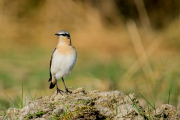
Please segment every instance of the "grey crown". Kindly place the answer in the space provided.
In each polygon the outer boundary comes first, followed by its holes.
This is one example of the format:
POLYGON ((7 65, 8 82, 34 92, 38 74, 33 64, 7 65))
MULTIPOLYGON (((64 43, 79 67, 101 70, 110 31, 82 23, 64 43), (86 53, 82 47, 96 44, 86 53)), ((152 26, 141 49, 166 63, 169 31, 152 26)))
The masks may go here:
POLYGON ((71 34, 67 31, 63 30, 60 31, 56 34, 60 35, 62 34, 66 34, 70 35, 71 34))

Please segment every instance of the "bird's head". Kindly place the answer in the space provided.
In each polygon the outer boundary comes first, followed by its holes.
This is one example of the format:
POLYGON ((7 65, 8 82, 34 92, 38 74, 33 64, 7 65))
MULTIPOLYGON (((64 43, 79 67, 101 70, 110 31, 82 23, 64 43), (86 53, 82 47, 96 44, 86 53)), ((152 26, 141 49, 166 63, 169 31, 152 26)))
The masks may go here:
POLYGON ((59 31, 57 34, 54 35, 57 35, 59 38, 60 42, 69 42, 71 45, 70 33, 64 30, 59 31))

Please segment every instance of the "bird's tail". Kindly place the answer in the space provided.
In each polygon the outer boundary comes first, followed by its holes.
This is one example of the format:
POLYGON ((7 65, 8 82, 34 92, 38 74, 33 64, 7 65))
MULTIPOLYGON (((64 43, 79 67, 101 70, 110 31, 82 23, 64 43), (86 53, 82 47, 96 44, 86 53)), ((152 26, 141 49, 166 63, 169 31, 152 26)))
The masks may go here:
POLYGON ((48 80, 51 81, 49 88, 52 89, 55 87, 56 83, 55 77, 53 77, 48 80))

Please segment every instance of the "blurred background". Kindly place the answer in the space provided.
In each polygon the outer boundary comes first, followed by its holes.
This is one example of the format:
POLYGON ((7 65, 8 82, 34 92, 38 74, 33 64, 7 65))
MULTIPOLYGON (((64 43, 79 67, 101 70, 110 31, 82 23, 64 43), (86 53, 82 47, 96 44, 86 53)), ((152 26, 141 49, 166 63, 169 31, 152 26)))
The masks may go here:
MULTIPOLYGON (((157 107, 164 103, 168 103, 169 94, 170 92, 170 104, 175 105, 179 110, 180 102, 180 14, 180 0, 174 0, 169 1, 151 0, 93 0, 89 1, 83 0, 25 0, 20 0, 16 1, 8 0, 0 0, 0 109, 7 109, 13 105, 9 98, 16 103, 18 103, 18 97, 21 98, 23 83, 24 101, 28 102, 32 96, 52 95, 56 89, 50 90, 48 81, 49 77, 49 64, 51 55, 58 42, 58 38, 54 34, 61 30, 66 30, 70 32, 71 36, 72 44, 76 49, 78 53, 77 61, 72 71, 65 80, 66 86, 71 87, 75 89, 79 87, 84 87, 86 91, 98 89, 103 91, 114 90, 120 90, 125 94, 134 93, 144 107, 146 107, 146 101, 138 94, 140 93, 151 103, 154 101, 157 107)), ((59 88, 64 89, 63 81, 58 81, 59 88)))

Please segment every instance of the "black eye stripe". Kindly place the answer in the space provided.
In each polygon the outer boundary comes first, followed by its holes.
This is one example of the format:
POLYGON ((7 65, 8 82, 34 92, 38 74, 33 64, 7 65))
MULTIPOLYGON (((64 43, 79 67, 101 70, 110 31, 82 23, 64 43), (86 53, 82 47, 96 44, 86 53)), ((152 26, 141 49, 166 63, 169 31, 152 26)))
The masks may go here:
POLYGON ((70 35, 68 34, 60 34, 60 36, 66 36, 70 37, 70 35))

